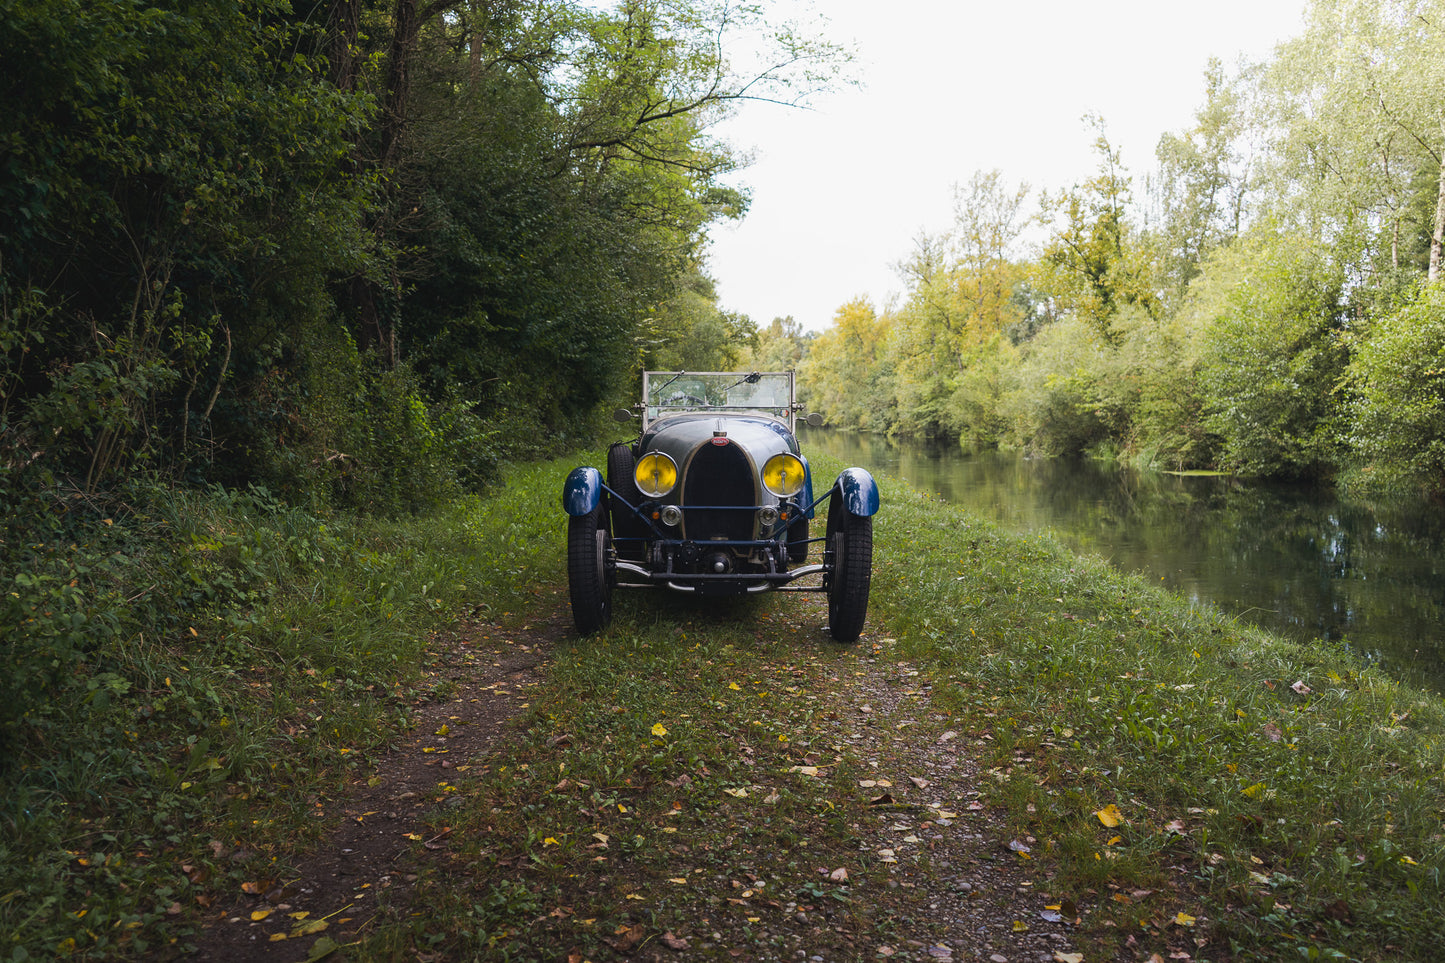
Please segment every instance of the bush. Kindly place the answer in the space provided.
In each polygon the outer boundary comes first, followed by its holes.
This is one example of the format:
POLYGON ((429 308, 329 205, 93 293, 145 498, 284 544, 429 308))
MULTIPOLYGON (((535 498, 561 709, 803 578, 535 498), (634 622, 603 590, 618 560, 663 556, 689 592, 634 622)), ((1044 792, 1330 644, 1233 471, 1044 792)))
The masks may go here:
POLYGON ((1349 357, 1342 336, 1341 313, 1342 275, 1319 247, 1305 240, 1262 232, 1256 239, 1238 242, 1221 260, 1245 266, 1241 278, 1221 291, 1206 333, 1203 381, 1206 386, 1206 425, 1222 439, 1224 461, 1231 467, 1250 474, 1300 476, 1327 472, 1338 460, 1336 387, 1349 357))
POLYGON ((1348 442, 1365 463, 1364 474, 1377 482, 1417 485, 1436 493, 1445 492, 1445 284, 1424 284, 1395 310, 1378 319, 1370 337, 1360 347, 1348 370, 1354 393, 1348 442))

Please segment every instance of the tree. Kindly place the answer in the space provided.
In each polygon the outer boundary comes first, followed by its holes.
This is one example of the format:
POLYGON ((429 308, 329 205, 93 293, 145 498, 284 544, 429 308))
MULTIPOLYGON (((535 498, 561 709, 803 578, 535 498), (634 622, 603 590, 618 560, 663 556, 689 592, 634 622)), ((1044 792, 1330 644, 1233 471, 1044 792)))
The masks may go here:
POLYGON ((1223 456, 1229 467, 1257 475, 1308 476, 1328 472, 1339 456, 1340 417, 1337 387, 1349 358, 1342 333, 1344 276, 1328 249, 1302 236, 1279 232, 1266 223, 1213 260, 1205 276, 1229 280, 1217 285, 1205 341, 1202 382, 1206 387, 1207 426, 1222 438, 1223 456))
POLYGON ((1131 196, 1131 179, 1121 162, 1119 151, 1109 143, 1101 117, 1090 117, 1089 121, 1098 133, 1094 144, 1100 166, 1095 176, 1079 186, 1043 200, 1046 215, 1056 227, 1044 250, 1044 262, 1053 269, 1053 288, 1064 309, 1077 315, 1108 345, 1118 344, 1119 336, 1112 325, 1115 313, 1128 306, 1137 306, 1156 318, 1162 308, 1152 284, 1152 267, 1144 250, 1136 243, 1126 215, 1131 196))
POLYGON ((1402 236, 1418 230, 1430 236, 1427 264, 1420 265, 1433 282, 1441 278, 1441 250, 1445 232, 1445 4, 1438 0, 1316 0, 1309 6, 1307 31, 1284 46, 1265 76, 1271 125, 1278 133, 1280 211, 1290 211, 1296 225, 1331 240, 1351 240, 1363 248, 1363 259, 1401 268, 1402 236), (1413 223, 1422 172, 1435 187, 1433 210, 1423 224, 1413 223))
POLYGON ((1184 134, 1163 134, 1156 148, 1158 172, 1151 180, 1151 194, 1158 214, 1150 232, 1161 247, 1162 272, 1169 281, 1175 303, 1183 296, 1189 282, 1199 274, 1200 264, 1211 250, 1237 236, 1243 227, 1247 200, 1253 183, 1252 158, 1242 152, 1248 120, 1244 110, 1245 77, 1226 78, 1221 62, 1212 59, 1205 73, 1206 103, 1195 113, 1196 125, 1184 134))
POLYGON ((886 347, 890 326, 888 316, 880 316, 867 299, 856 298, 839 308, 829 329, 817 337, 799 374, 807 389, 810 406, 820 410, 832 425, 870 430, 886 429, 890 417, 891 385, 887 383, 887 373, 879 363, 886 347))
POLYGON ((1379 319, 1350 364, 1349 378, 1353 391, 1350 445, 1364 461, 1364 473, 1380 481, 1415 484, 1435 494, 1445 492, 1445 285, 1427 284, 1394 311, 1379 319))

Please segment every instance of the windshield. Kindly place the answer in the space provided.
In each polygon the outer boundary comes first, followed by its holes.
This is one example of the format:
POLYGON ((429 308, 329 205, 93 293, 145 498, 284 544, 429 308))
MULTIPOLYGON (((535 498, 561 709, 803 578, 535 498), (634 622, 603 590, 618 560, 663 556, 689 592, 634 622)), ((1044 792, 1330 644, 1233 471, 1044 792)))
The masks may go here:
POLYGON ((793 411, 793 372, 644 372, 643 386, 646 424, 660 418, 682 413, 708 412, 749 413, 762 414, 782 421, 791 428, 793 411))

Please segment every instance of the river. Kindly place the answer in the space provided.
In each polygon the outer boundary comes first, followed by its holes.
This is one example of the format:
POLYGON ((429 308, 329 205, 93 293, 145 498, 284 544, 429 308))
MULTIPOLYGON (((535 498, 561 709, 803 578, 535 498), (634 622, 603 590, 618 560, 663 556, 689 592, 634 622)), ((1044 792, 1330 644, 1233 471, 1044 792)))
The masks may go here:
POLYGON ((1296 639, 1340 641, 1399 679, 1442 693, 1445 687, 1445 508, 1419 499, 1352 500, 1315 487, 1269 483, 1224 476, 1197 476, 1135 471, 1084 459, 1032 459, 1005 452, 966 453, 954 447, 895 442, 869 434, 804 428, 799 437, 805 451, 820 450, 852 464, 898 476, 915 486, 1013 531, 1051 531, 1074 549, 1103 557, 1122 570, 1143 572, 1175 591, 1296 639))

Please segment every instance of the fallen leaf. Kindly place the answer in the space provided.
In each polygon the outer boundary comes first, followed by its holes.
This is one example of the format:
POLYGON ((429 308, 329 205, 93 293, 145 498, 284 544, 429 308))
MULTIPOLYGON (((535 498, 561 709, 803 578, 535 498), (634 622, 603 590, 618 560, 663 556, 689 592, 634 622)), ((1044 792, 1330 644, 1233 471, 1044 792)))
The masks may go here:
POLYGON ((1067 953, 1060 951, 1055 951, 1053 955, 1054 963, 1083 963, 1085 956, 1081 953, 1067 953))
POLYGON ((687 940, 676 936, 670 932, 666 932, 660 938, 661 942, 670 949, 680 951, 689 948, 689 944, 687 940))
POLYGON ((736 798, 747 798, 748 794, 746 788, 729 788, 722 790, 727 794, 736 798))
POLYGON ((651 729, 651 733, 655 736, 660 737, 668 735, 668 730, 660 723, 655 723, 651 729))
POLYGON ((620 926, 614 935, 620 937, 615 941, 610 941, 615 948, 622 952, 629 952, 641 942, 646 934, 642 924, 634 924, 630 926, 620 926))
POLYGON ((1298 680, 1289 687, 1298 694, 1303 695, 1311 694, 1313 690, 1301 680, 1298 680))
POLYGON ((1030 847, 1026 844, 1017 839, 1013 839, 1007 844, 1007 848, 1016 852, 1023 853, 1027 853, 1031 852, 1030 847))
POLYGON ((1095 812, 1094 814, 1105 827, 1110 828, 1117 827, 1123 820, 1122 813, 1115 804, 1110 804, 1102 809, 1095 812))
POLYGON ((1181 911, 1177 913, 1173 921, 1177 925, 1184 927, 1193 927, 1196 921, 1196 917, 1191 916, 1181 911))
POLYGON ((909 780, 919 789, 927 789, 931 783, 927 780, 922 778, 909 776, 909 780))
POLYGON ((1063 922, 1064 918, 1059 911, 1051 909, 1046 909, 1040 912, 1040 917, 1046 921, 1056 923, 1063 922))
POLYGON ((846 882, 849 878, 847 869, 839 867, 829 874, 829 879, 835 882, 846 882))
POLYGON ((250 919, 254 922, 263 920, 273 912, 271 908, 254 910, 250 915, 250 919))
POLYGON ((1029 930, 1029 926, 1021 920, 1015 920, 1012 925, 1013 932, 1018 933, 1026 932, 1029 930))

